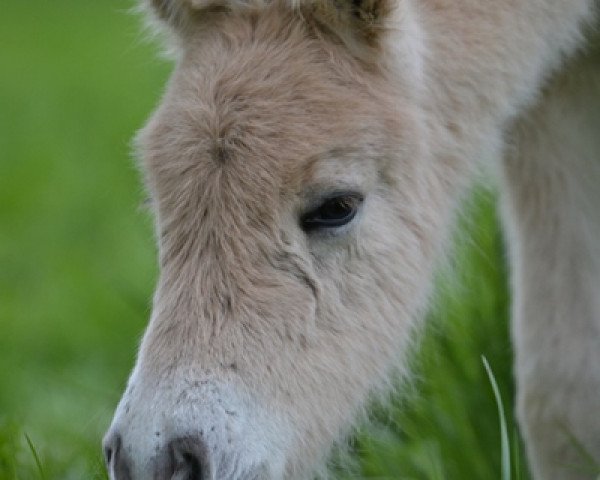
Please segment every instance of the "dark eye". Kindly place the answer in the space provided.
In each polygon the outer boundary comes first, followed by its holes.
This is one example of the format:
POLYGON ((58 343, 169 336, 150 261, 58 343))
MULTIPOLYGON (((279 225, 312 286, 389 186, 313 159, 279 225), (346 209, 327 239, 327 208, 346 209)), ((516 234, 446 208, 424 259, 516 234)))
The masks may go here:
POLYGON ((301 219, 301 226, 306 232, 321 229, 340 227, 347 224, 354 218, 363 199, 363 195, 356 193, 346 193, 335 195, 325 200, 315 209, 303 215, 301 219))

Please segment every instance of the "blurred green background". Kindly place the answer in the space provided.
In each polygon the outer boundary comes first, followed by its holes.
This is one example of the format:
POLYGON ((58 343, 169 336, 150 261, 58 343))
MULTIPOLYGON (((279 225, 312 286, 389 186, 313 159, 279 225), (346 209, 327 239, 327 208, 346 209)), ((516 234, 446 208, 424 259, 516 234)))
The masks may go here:
MULTIPOLYGON (((100 442, 125 383, 148 313, 156 271, 152 219, 139 207, 144 196, 134 163, 130 158, 130 139, 158 101, 170 68, 142 32, 140 19, 131 13, 132 2, 113 0, 3 0, 0 16, 0 479, 106 479, 100 455, 100 442)), ((500 439, 496 406, 480 357, 485 354, 492 366, 507 409, 510 433, 514 431, 511 406, 513 395, 507 321, 507 296, 502 241, 498 230, 493 193, 477 188, 465 212, 449 269, 439 278, 436 299, 414 361, 415 378, 386 408, 374 407, 370 424, 360 427, 350 445, 350 459, 337 455, 336 475, 343 478, 438 479, 495 479, 500 477, 500 439)), ((513 461, 514 478, 525 478, 522 458, 513 461)))

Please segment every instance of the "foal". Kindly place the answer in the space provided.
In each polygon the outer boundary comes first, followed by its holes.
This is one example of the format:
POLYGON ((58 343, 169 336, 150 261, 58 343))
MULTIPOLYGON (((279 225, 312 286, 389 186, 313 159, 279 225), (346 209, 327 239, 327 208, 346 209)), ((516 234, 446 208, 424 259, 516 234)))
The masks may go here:
POLYGON ((443 252, 458 205, 481 158, 494 158, 503 177, 503 208, 510 246, 519 418, 534 476, 539 479, 585 479, 578 444, 600 459, 600 182, 600 65, 593 52, 584 50, 583 30, 593 22, 592 0, 147 0, 147 6, 170 33, 177 56, 176 67, 161 104, 138 137, 141 162, 155 212, 161 271, 151 317, 133 372, 104 443, 111 479, 310 479, 372 392, 385 388, 392 371, 400 365, 412 332, 426 308, 435 261, 443 252))

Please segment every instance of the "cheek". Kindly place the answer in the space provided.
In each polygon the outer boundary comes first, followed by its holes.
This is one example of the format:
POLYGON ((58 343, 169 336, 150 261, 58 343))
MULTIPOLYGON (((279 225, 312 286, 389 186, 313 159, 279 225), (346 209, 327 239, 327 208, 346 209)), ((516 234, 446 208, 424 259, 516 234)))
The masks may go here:
POLYGON ((346 322, 356 322, 359 317, 366 317, 371 323, 377 317, 387 317, 391 319, 416 310, 423 301, 421 291, 427 283, 432 262, 420 231, 418 220, 409 216, 415 213, 408 211, 377 194, 370 194, 349 234, 332 239, 314 254, 319 276, 322 280, 325 301, 320 304, 320 321, 332 325, 342 325, 346 322))

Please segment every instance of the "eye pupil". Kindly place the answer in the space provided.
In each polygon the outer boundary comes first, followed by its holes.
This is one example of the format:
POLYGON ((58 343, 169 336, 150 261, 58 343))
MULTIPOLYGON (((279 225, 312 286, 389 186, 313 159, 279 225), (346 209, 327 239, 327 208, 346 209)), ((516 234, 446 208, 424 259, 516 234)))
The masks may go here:
POLYGON ((324 218, 334 219, 346 216, 353 209, 352 205, 348 202, 346 198, 340 198, 332 200, 325 203, 320 209, 321 215, 324 218))
POLYGON ((342 226, 349 223, 355 216, 363 198, 360 194, 352 193, 350 194, 339 194, 331 197, 323 201, 320 206, 304 215, 301 220, 302 228, 306 231, 312 231, 320 229, 334 228, 342 226))

